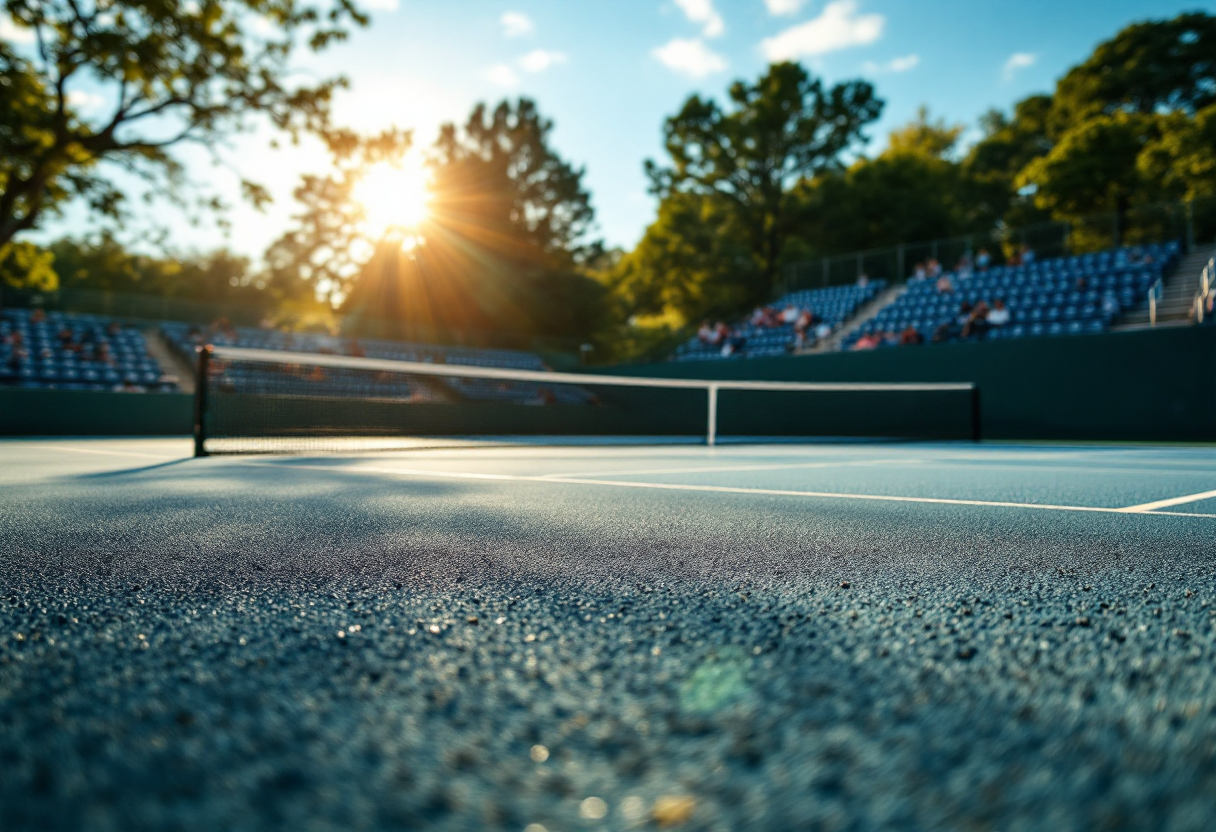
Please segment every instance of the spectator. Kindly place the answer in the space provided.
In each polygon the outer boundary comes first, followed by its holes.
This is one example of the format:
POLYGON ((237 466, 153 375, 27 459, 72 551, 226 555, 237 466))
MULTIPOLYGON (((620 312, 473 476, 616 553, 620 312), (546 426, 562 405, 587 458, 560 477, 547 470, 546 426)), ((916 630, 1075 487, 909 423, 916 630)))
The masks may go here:
POLYGON ((792 302, 785 307, 780 316, 780 323, 783 325, 791 325, 796 324, 800 317, 800 311, 792 302))
POLYGON ((937 291, 942 294, 948 294, 954 292, 954 286, 948 275, 942 274, 937 278, 936 285, 937 291))
POLYGON ((703 320, 697 332, 697 336, 700 343, 704 345, 709 345, 714 343, 714 330, 707 320, 703 320))
POLYGON ((794 344, 795 349, 801 349, 805 344, 807 334, 813 322, 813 314, 808 310, 803 310, 794 324, 795 339, 794 344))
POLYGON ((1113 292, 1108 292, 1103 296, 1102 303, 1102 309, 1103 315, 1109 318, 1113 317, 1119 314, 1121 310, 1120 304, 1117 298, 1113 292))
POLYGON ((957 327, 962 328, 970 321, 972 312, 972 307, 970 303, 964 300, 960 304, 958 313, 956 317, 955 323, 957 327))
POLYGON ((932 343, 942 343, 953 339, 955 335, 955 330, 952 324, 948 322, 942 324, 936 329, 932 338, 932 343))
POLYGON ((766 325, 765 322, 767 317, 766 310, 761 306, 757 306, 750 317, 749 322, 753 327, 762 327, 766 325))
POLYGON ((44 310, 40 308, 35 308, 30 317, 30 323, 40 323, 46 321, 46 316, 44 310))
POLYGON ((823 339, 828 337, 832 331, 832 326, 825 321, 821 321, 815 328, 815 334, 817 339, 823 339))
POLYGON ((989 312, 989 308, 985 302, 981 300, 974 307, 962 327, 961 334, 962 338, 981 338, 986 335, 989 327, 987 319, 989 312))
POLYGON ((726 341, 721 351, 722 357, 727 357, 743 351, 746 346, 746 338, 741 335, 736 334, 727 336, 726 341))
POLYGON ((869 285, 869 281, 868 275, 863 271, 858 274, 856 281, 856 285, 863 288, 869 285))
POLYGON ((900 336, 899 341, 900 345, 919 345, 924 343, 924 338, 915 327, 910 325, 903 330, 900 336))
POLYGON ((730 329, 723 321, 719 321, 715 324, 714 331, 714 336, 710 344, 717 346, 724 346, 727 340, 730 336, 730 329))
POLYGON ((958 276, 961 280, 966 280, 972 275, 972 261, 970 255, 966 253, 959 259, 955 269, 958 276))
POLYGON ((985 247, 981 247, 978 252, 976 258, 976 266, 979 271, 983 272, 987 271, 991 264, 991 255, 985 247))
POLYGON ((913 277, 915 279, 925 279, 927 276, 927 270, 925 265, 923 262, 919 262, 914 266, 913 277))
POLYGON ((859 351, 872 350, 878 347, 880 343, 879 335, 875 333, 862 335, 854 344, 852 348, 855 351, 859 351))
POLYGON ((934 278, 941 276, 943 273, 943 269, 940 262, 935 258, 931 258, 927 263, 927 272, 929 277, 934 278))
POLYGON ((1021 262, 1025 265, 1029 265, 1033 263, 1036 255, 1034 249, 1027 244, 1023 244, 1021 247, 1021 262))
POLYGON ((1003 299, 998 298, 994 303, 992 310, 987 314, 987 323, 992 327, 999 328, 1007 325, 1011 319, 1011 313, 1007 308, 1003 299))

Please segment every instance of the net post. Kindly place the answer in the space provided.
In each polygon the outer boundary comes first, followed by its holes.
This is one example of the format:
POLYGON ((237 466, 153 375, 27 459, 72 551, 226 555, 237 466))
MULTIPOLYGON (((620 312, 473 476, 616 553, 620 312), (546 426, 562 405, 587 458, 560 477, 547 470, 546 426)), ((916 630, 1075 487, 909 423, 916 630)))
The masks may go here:
POLYGON ((212 350, 210 345, 203 345, 198 350, 196 368, 193 433, 194 437, 194 458, 207 456, 205 445, 206 438, 205 431, 205 419, 209 378, 209 370, 212 350))
POLYGON ((980 404, 980 393, 978 384, 972 384, 970 394, 971 416, 971 438, 973 442, 980 442, 982 439, 982 430, 980 404))
POLYGON ((712 447, 716 445, 717 424, 718 385, 710 383, 707 388, 708 404, 707 435, 706 440, 707 446, 712 447))

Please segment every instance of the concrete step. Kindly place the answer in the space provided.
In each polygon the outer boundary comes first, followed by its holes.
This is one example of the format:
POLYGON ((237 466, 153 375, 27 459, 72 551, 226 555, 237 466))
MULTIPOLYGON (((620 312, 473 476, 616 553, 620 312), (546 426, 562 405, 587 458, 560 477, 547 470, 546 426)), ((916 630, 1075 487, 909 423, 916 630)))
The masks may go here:
MULTIPOLYGON (((1212 255, 1209 247, 1204 246, 1183 257, 1173 271, 1164 277, 1161 297, 1158 301, 1156 318, 1158 325, 1181 325, 1190 322, 1195 294, 1199 291, 1199 281, 1201 272, 1212 255)), ((1143 328, 1151 325, 1149 306, 1146 293, 1144 298, 1135 309, 1121 316, 1113 329, 1118 330, 1143 328)))
POLYGON ((832 352, 839 351, 844 340, 865 322, 875 316, 879 311, 892 303, 907 290, 906 284, 897 284, 889 287, 869 303, 862 307, 834 333, 827 338, 817 342, 809 348, 802 351, 802 354, 832 352))
POLYGON ((169 347, 159 329, 155 328, 148 328, 143 331, 147 350, 150 356, 156 360, 165 374, 176 376, 181 392, 193 394, 195 390, 195 371, 194 366, 182 358, 176 351, 169 347))

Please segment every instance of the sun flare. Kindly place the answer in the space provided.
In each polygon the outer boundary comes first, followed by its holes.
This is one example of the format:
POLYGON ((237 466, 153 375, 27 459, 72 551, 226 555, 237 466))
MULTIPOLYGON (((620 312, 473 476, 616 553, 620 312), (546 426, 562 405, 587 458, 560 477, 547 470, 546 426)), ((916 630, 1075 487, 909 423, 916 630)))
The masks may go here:
POLYGON ((368 231, 372 236, 381 237, 392 231, 415 230, 427 217, 430 197, 428 172, 417 157, 411 156, 399 165, 380 164, 369 169, 355 189, 354 198, 362 208, 368 231))

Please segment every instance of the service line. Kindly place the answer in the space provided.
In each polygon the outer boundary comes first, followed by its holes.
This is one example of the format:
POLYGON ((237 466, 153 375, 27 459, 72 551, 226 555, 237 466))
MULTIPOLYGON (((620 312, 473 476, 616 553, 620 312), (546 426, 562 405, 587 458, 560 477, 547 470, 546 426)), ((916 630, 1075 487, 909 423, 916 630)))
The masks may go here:
POLYGON ((1175 516, 1216 519, 1215 514, 1146 511, 1139 507, 1117 508, 1026 503, 832 492, 826 492, 702 485, 656 483, 571 477, 536 476, 463 472, 452 472, 407 468, 348 465, 328 466, 266 461, 248 461, 240 464, 305 470, 338 471, 357 473, 374 473, 442 479, 527 482, 555 484, 589 485, 606 487, 766 496, 773 496, 925 504, 1026 509, 1030 510, 1162 516, 1175 516))

